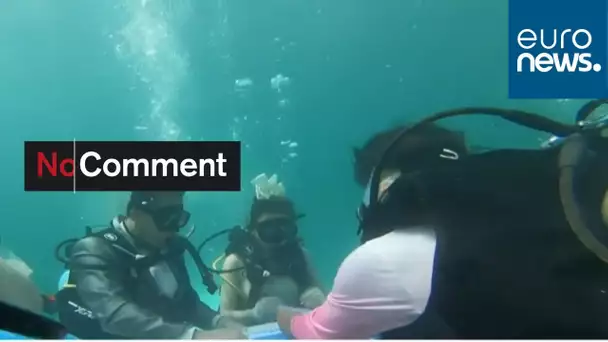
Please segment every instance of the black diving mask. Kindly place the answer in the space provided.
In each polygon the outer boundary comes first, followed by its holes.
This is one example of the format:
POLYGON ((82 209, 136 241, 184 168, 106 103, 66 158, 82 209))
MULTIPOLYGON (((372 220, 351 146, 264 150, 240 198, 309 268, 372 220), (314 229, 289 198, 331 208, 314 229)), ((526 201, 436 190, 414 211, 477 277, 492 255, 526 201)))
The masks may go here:
POLYGON ((191 215, 188 211, 184 210, 182 203, 177 205, 167 206, 156 208, 150 208, 143 206, 138 208, 151 216, 157 228, 163 232, 178 232, 182 228, 188 224, 191 215))
POLYGON ((298 232, 298 228, 296 223, 293 219, 287 218, 277 218, 256 223, 254 228, 257 232, 260 239, 262 241, 269 244, 281 244, 287 241, 295 240, 298 232))

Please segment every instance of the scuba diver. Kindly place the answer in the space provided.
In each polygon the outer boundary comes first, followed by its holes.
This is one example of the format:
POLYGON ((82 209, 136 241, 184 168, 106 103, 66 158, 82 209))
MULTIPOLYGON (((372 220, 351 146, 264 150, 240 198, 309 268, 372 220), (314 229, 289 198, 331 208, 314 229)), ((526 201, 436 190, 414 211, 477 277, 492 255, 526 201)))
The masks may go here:
POLYGON ((608 339, 608 246, 608 118, 589 119, 607 100, 594 100, 580 108, 575 125, 563 124, 533 113, 495 108, 461 108, 438 113, 413 125, 383 132, 370 139, 364 147, 355 151, 355 179, 367 187, 358 214, 361 245, 342 262, 327 301, 314 311, 304 314, 280 307, 277 321, 284 333, 299 339, 340 339, 380 337, 392 339, 608 339), (468 114, 488 114, 556 136, 551 143, 540 149, 500 149, 478 153, 468 151, 464 135, 434 124, 439 119, 468 114))
POLYGON ((126 216, 115 217, 109 227, 95 233, 89 228, 84 238, 64 241, 57 248, 57 255, 69 271, 67 283, 56 295, 57 309, 60 320, 74 336, 84 339, 244 339, 243 326, 219 315, 202 302, 191 284, 183 254, 189 251, 202 276, 203 282, 211 294, 217 290, 211 274, 201 261, 195 249, 184 236, 177 235, 187 224, 191 215, 184 208, 183 202, 184 192, 132 192, 127 207, 126 216), (61 256, 61 251, 65 252, 66 258, 61 256))
POLYGON ((47 298, 39 289, 31 278, 33 271, 28 265, 3 246, 0 247, 0 339, 23 339, 27 337, 37 339, 64 339, 68 331, 58 323, 44 316, 47 298))
MULTIPOLYGON (((293 202, 285 196, 283 184, 278 182, 275 174, 270 179, 263 173, 253 180, 257 192, 250 209, 248 223, 245 229, 237 227, 229 231, 229 244, 225 251, 222 271, 219 271, 224 281, 221 287, 220 313, 248 326, 266 323, 275 319, 278 305, 282 304, 295 307, 312 309, 323 303, 325 298, 309 259, 298 236, 297 220, 303 216, 296 213, 293 202)), ((218 271, 215 265, 221 261, 217 259, 213 267, 218 271)))

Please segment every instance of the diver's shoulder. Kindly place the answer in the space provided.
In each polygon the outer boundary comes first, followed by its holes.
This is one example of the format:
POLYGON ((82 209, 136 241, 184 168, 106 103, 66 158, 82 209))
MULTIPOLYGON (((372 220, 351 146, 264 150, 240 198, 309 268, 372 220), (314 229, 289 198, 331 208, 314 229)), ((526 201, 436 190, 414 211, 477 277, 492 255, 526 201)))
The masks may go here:
POLYGON ((381 241, 401 241, 408 240, 408 241, 420 239, 432 240, 436 240, 436 230, 433 226, 421 226, 409 227, 401 229, 396 229, 389 233, 383 236, 378 238, 380 242, 381 241))
POLYGON ((364 248, 380 248, 395 245, 399 245, 404 242, 421 239, 425 239, 436 240, 436 232, 434 228, 430 226, 416 226, 414 227, 407 227, 397 228, 388 233, 370 240, 359 247, 364 248))
POLYGON ((371 263, 389 260, 394 260, 396 256, 402 256, 415 255, 419 253, 420 249, 429 250, 434 250, 436 243, 436 239, 435 230, 431 227, 422 226, 418 227, 412 227, 405 229, 398 229, 366 242, 353 251, 349 257, 352 259, 360 259, 365 261, 371 263))
POLYGON ((244 263, 238 255, 234 253, 233 253, 226 256, 223 263, 223 269, 230 269, 234 268, 243 267, 244 263))
POLYGON ((75 243, 71 249, 72 258, 81 256, 86 255, 93 255, 101 257, 114 257, 116 254, 115 248, 112 247, 111 243, 104 239, 94 235, 93 235, 82 238, 75 243))

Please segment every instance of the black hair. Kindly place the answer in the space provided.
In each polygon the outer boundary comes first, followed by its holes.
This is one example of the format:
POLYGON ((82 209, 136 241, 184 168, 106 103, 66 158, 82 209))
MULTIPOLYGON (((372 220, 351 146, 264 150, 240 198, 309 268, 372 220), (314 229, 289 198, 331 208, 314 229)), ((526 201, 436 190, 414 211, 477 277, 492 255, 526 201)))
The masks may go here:
POLYGON ((148 202, 152 200, 157 197, 161 196, 164 194, 177 194, 182 196, 186 193, 183 191, 176 192, 170 191, 132 191, 126 209, 126 213, 128 216, 132 209, 138 205, 142 204, 144 202, 148 202))
MULTIPOLYGON (((396 150, 388 156, 384 164, 385 168, 402 169, 410 162, 409 168, 417 166, 412 164, 416 164, 415 160, 429 151, 435 150, 439 147, 448 148, 456 152, 461 155, 468 153, 464 133, 447 129, 435 124, 428 124, 417 128, 413 130, 405 137, 401 139, 396 150)), ((408 126, 400 126, 377 133, 366 142, 362 148, 354 148, 354 177, 357 183, 363 187, 367 185, 373 169, 379 162, 381 157, 385 150, 402 130, 408 126)))
POLYGON ((260 217, 265 214, 274 214, 283 215, 288 218, 295 220, 299 219, 295 207, 292 201, 286 197, 280 196, 272 196, 267 199, 260 199, 254 198, 252 205, 251 205, 249 214, 247 227, 250 231, 260 217))

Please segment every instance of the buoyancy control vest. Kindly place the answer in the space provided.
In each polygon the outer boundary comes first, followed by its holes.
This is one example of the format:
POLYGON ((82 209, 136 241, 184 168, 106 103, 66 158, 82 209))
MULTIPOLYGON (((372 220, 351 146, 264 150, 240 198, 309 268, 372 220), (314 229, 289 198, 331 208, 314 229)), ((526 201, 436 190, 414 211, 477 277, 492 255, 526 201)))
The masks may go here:
POLYGON ((239 228, 241 234, 247 234, 247 237, 231 239, 225 251, 225 255, 235 254, 244 264, 243 270, 251 286, 247 299, 247 308, 252 308, 263 295, 263 291, 264 285, 267 279, 272 276, 285 276, 291 278, 298 286, 299 294, 312 285, 312 281, 307 260, 304 253, 300 239, 289 242, 273 252, 271 256, 266 256, 260 251, 261 247, 252 239, 246 231, 239 228))
MULTIPOLYGON (((608 266, 603 248, 608 244, 608 232, 601 222, 600 207, 601 199, 608 186, 608 128, 600 124, 597 129, 586 130, 573 128, 562 145, 543 150, 498 150, 451 160, 441 160, 420 172, 407 174, 389 187, 383 201, 369 205, 372 195, 364 205, 367 217, 362 220, 363 242, 393 230, 431 222, 437 231, 437 243, 431 296, 425 312, 415 323, 383 334, 388 338, 608 338, 605 319, 608 315, 608 266)), ((370 180, 371 194, 377 194, 378 178, 370 180)), ((568 128, 554 123, 553 128, 567 134, 568 128)), ((519 115, 518 123, 530 118, 519 115)))
MULTIPOLYGON (((479 167, 451 185, 445 183, 440 195, 446 198, 436 200, 436 216, 437 243, 432 292, 427 313, 437 313, 456 336, 462 338, 575 338, 608 336, 598 310, 608 314, 608 298, 604 293, 608 288, 608 267, 582 244, 570 228, 562 210, 557 187, 557 173, 543 167, 556 155, 550 151, 502 151, 493 153, 486 158, 515 162, 505 175, 498 160, 484 164, 490 168, 479 167)), ((414 326, 404 328, 400 333, 409 335, 414 326)), ((427 318, 423 315, 417 325, 422 325, 427 318)))

